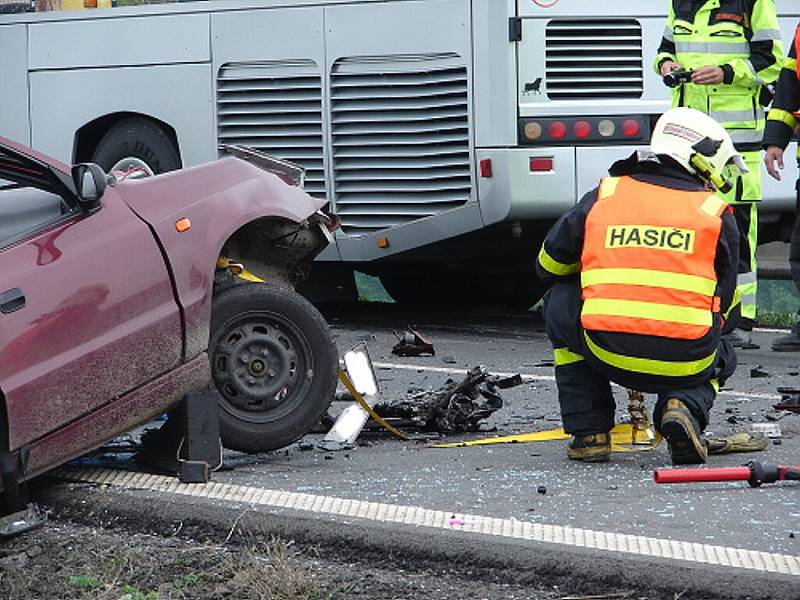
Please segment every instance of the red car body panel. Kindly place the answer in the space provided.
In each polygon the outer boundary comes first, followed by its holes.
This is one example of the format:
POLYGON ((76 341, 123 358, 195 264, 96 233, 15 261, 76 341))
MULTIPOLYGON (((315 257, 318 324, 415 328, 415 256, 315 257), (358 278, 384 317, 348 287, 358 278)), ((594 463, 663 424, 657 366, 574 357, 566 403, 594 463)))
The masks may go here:
POLYGON ((90 216, 79 212, 61 226, 14 245, 3 252, 0 290, 17 287, 25 293, 26 306, 18 312, 3 316, 0 332, 0 380, 6 401, 10 443, 12 450, 40 438, 64 422, 69 422, 176 367, 182 359, 182 327, 170 280, 159 249, 148 227, 136 218, 112 188, 103 198, 103 208, 90 216))
MULTIPOLYGON (((210 369, 206 353, 214 273, 219 252, 230 236, 246 224, 269 217, 302 224, 325 204, 272 174, 235 157, 142 180, 123 180, 105 189, 99 210, 89 213, 78 209, 69 167, 0 136, 0 176, 38 188, 24 179, 30 175, 44 179, 46 167, 59 172, 59 183, 39 187, 47 202, 54 198, 55 215, 22 238, 0 239, 0 295, 18 289, 24 293, 24 306, 0 313, 0 391, 7 410, 8 451, 30 450, 26 479, 98 446, 168 408, 187 393, 206 387, 210 381, 210 369), (176 229, 176 220, 189 218, 192 227, 180 234, 176 229), (73 208, 59 218, 60 199, 73 208)), ((27 206, 14 197, 15 190, 0 186, 0 216, 17 215, 16 206, 27 206)))
POLYGON ((275 175, 239 159, 227 158, 218 161, 148 179, 134 180, 120 184, 117 189, 126 202, 156 231, 171 264, 179 299, 183 310, 186 330, 186 358, 191 357, 207 348, 214 268, 223 243, 243 225, 263 217, 276 217, 300 223, 324 205, 326 201, 312 197, 299 188, 288 185, 275 175), (183 233, 176 231, 175 223, 182 218, 190 219, 191 228, 183 233))
POLYGON ((39 440, 31 446, 25 477, 30 478, 42 473, 56 465, 77 457, 100 445, 115 435, 127 431, 165 411, 189 392, 205 389, 210 378, 210 368, 207 355, 203 352, 195 358, 153 381, 110 403, 107 408, 91 413, 39 440), (98 437, 98 431, 108 433, 98 437))

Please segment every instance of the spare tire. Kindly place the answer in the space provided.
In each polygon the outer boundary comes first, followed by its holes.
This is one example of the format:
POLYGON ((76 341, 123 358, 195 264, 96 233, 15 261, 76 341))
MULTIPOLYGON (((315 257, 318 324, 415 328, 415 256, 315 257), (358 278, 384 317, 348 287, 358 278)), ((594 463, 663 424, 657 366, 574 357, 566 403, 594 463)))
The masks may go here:
POLYGON ((328 325, 313 305, 291 289, 260 283, 249 283, 218 288, 213 299, 210 329, 209 355, 214 383, 219 393, 220 433, 224 447, 250 453, 262 452, 282 448, 301 438, 319 423, 333 399, 337 383, 338 358, 328 325))
POLYGON ((101 139, 91 159, 108 172, 115 170, 125 170, 130 166, 144 163, 153 175, 182 168, 178 151, 167 133, 154 121, 141 117, 128 117, 114 124, 101 139))

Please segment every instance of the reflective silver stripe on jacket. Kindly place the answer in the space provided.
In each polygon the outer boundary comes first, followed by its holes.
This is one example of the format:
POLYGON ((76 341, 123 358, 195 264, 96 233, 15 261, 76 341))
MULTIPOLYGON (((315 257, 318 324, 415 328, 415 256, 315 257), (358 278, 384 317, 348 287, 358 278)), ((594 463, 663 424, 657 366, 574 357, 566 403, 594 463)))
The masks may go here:
POLYGON ((709 42, 686 42, 676 41, 676 53, 716 54, 731 54, 750 55, 750 47, 747 42, 739 43, 709 42))
POLYGON ((675 41, 674 40, 674 35, 673 30, 669 26, 665 26, 663 37, 665 39, 671 42, 675 41))
POLYGON ((728 132, 734 144, 760 144, 763 139, 763 131, 756 129, 727 129, 728 132))
POLYGON ((742 286, 757 283, 757 276, 755 272, 749 272, 745 273, 741 273, 737 275, 737 286, 742 286))
POLYGON ((757 305, 756 294, 745 294, 740 296, 740 301, 741 305, 746 306, 752 306, 757 305))
POLYGON ((782 39, 780 30, 776 29, 761 29, 756 31, 755 31, 751 39, 752 42, 771 40, 778 40, 782 39))
POLYGON ((757 73, 750 59, 745 59, 744 61, 748 67, 754 77, 756 82, 760 85, 766 85, 766 82, 762 79, 760 77, 757 73))
POLYGON ((713 119, 720 123, 730 122, 753 121, 755 120, 755 112, 751 109, 749 110, 736 110, 714 111, 708 113, 713 119))

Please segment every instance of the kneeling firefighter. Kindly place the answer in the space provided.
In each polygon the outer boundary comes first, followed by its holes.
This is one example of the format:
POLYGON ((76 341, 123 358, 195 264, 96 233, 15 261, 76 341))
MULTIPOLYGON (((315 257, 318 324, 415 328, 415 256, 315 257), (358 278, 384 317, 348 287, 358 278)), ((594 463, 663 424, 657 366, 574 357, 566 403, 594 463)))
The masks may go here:
POLYGON ((739 235, 732 209, 713 192, 728 190, 747 169, 726 131, 712 118, 695 109, 677 108, 667 111, 655 125, 649 152, 637 153, 612 165, 609 176, 559 219, 548 234, 538 258, 537 271, 541 279, 556 284, 549 290, 545 309, 546 331, 554 347, 557 387, 564 428, 572 437, 567 446, 568 458, 590 462, 609 460, 615 405, 610 383, 658 395, 653 421, 668 443, 673 464, 706 463, 707 449, 702 435, 719 386, 735 371, 736 357, 732 345, 720 335, 733 329, 739 316, 736 289, 739 235))

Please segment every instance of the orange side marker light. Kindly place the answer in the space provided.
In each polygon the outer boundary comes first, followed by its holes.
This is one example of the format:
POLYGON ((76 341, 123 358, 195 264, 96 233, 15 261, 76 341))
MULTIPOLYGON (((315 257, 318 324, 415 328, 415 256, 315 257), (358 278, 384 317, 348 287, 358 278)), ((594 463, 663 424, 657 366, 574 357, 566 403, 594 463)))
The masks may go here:
POLYGON ((175 227, 176 231, 180 233, 187 231, 191 228, 191 221, 187 218, 184 217, 175 222, 175 227))

